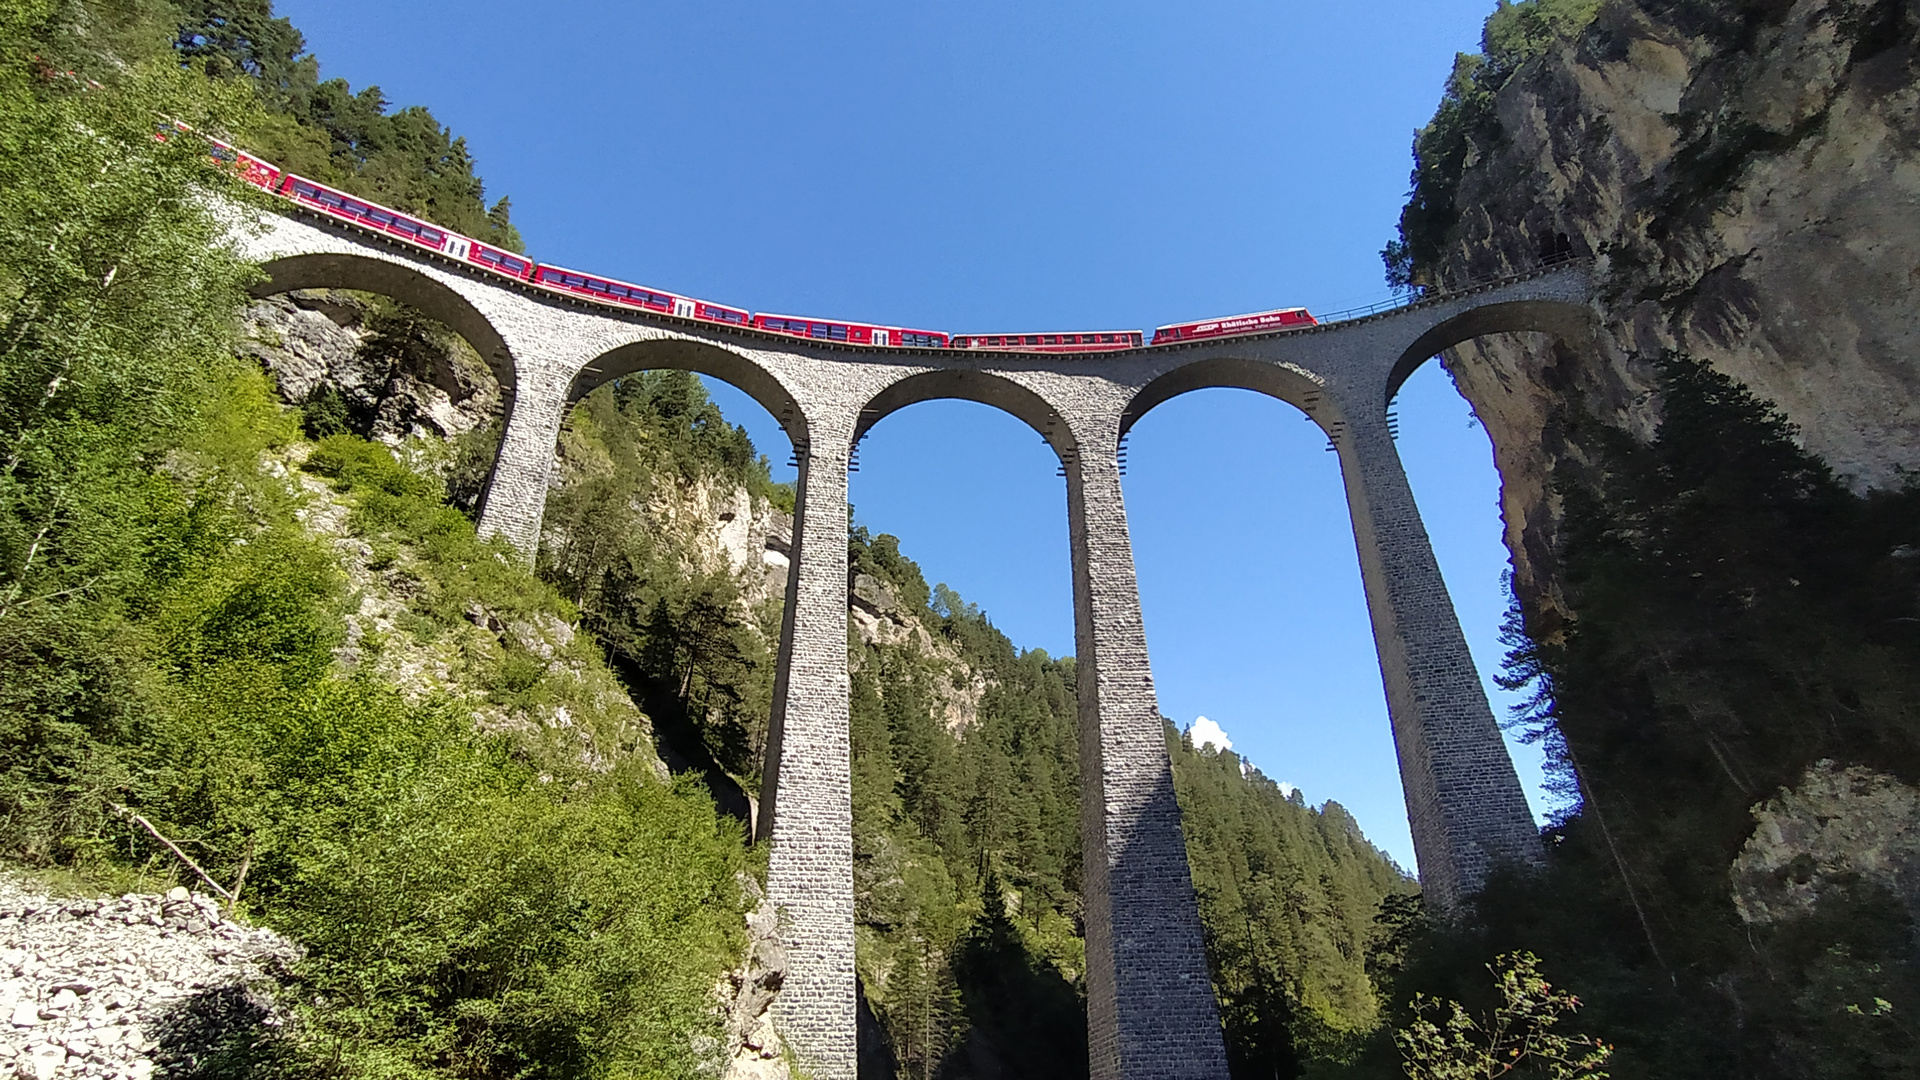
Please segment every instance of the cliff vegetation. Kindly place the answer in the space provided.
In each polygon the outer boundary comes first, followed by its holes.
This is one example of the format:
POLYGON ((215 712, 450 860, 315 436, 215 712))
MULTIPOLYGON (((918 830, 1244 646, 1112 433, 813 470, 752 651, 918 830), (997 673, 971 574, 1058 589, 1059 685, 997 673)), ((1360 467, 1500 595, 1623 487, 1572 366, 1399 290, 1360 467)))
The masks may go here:
MULTIPOLYGON (((1516 573, 1507 681, 1534 694, 1513 724, 1548 745, 1565 801, 1541 874, 1500 877, 1456 924, 1410 928, 1380 962, 1393 971, 1388 1016, 1404 1029, 1414 991, 1492 1007, 1483 967, 1498 953, 1537 952, 1547 978, 1581 995, 1580 1026, 1616 1044, 1615 1076, 1875 1077, 1907 1074, 1920 1048, 1908 1017, 1920 1008, 1911 800, 1920 772, 1914 551, 1920 550, 1920 496, 1912 487, 1913 295, 1920 243, 1910 218, 1920 82, 1920 13, 1906 3, 1615 0, 1589 5, 1535 0, 1500 6, 1488 23, 1483 54, 1460 58, 1432 124, 1416 135, 1414 187, 1387 263, 1396 283, 1438 287, 1572 253, 1593 258, 1595 341, 1576 347, 1522 335, 1476 341, 1448 353, 1446 365, 1492 436, 1516 573)), ((1349 1075, 1398 1076, 1398 1055, 1382 1040, 1354 1059, 1349 1075)))

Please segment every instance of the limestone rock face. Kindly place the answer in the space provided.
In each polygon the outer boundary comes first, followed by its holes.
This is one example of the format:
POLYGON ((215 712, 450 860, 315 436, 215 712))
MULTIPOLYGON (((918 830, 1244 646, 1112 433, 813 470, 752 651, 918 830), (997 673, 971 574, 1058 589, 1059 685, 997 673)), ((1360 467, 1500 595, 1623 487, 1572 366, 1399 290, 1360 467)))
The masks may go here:
POLYGON ((451 335, 400 319, 371 300, 338 291, 301 290, 255 302, 244 312, 245 350, 273 374, 284 399, 299 404, 324 383, 335 387, 346 400, 351 425, 358 432, 396 445, 410 436, 448 437, 487 427, 501 416, 502 394, 493 374, 468 345, 451 335))
POLYGON ((1756 828, 1732 866, 1733 899, 1744 921, 1761 924, 1812 914, 1825 894, 1864 881, 1891 891, 1915 918, 1920 918, 1920 790, 1865 767, 1842 768, 1824 759, 1811 768, 1798 786, 1755 808, 1756 828))
MULTIPOLYGON (((980 703, 989 687, 985 675, 974 670, 952 643, 933 634, 918 612, 899 599, 885 581, 865 573, 853 573, 849 588, 850 624, 864 644, 900 647, 923 655, 944 671, 944 677, 934 681, 932 688, 935 708, 939 709, 943 725, 951 732, 958 734, 977 722, 980 703)), ((859 657, 854 657, 854 670, 859 670, 859 657)))
POLYGON ((1555 403, 1577 398, 1590 414, 1627 431, 1646 435, 1659 419, 1647 360, 1667 348, 1685 349, 1782 407, 1805 443, 1858 491, 1891 485, 1920 463, 1920 156, 1920 24, 1901 5, 1858 0, 1795 0, 1764 4, 1611 0, 1580 39, 1524 66, 1495 97, 1499 132, 1472 147, 1455 205, 1462 211, 1439 270, 1442 281, 1466 280, 1537 265, 1541 250, 1559 248, 1596 257, 1599 357, 1577 356, 1532 336, 1489 338, 1450 351, 1446 366, 1486 425, 1503 479, 1507 535, 1521 595, 1553 607, 1551 470, 1580 456, 1580 448, 1552 422, 1555 403))
MULTIPOLYGON (((714 992, 726 1014, 727 1048, 723 1080, 788 1080, 792 1075, 784 1045, 772 1021, 771 1006, 785 979, 786 951, 780 940, 778 918, 770 902, 762 896, 760 904, 747 918, 749 945, 741 965, 724 976, 714 992)), ((751 895, 759 895, 758 884, 743 876, 742 887, 751 895)))

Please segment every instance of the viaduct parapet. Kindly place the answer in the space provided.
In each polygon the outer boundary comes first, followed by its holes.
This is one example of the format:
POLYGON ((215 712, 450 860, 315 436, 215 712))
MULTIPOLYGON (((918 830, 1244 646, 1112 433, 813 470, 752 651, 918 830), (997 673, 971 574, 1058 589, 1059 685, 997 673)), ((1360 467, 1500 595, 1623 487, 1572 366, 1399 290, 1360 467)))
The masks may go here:
POLYGON ((780 912, 790 967, 775 1019, 812 1078, 854 1080, 856 1007, 846 599, 849 456, 860 438, 891 411, 932 398, 966 398, 1003 409, 1029 424, 1055 449, 1067 478, 1079 686, 1090 1059, 1095 1080, 1226 1080, 1226 1062, 1147 653, 1116 455, 1121 438, 1154 404, 1210 386, 1251 389, 1293 404, 1319 425, 1339 453, 1424 892, 1443 911, 1477 888, 1495 862, 1538 859, 1538 834, 1469 653, 1387 425, 1387 405, 1414 368, 1444 349, 1481 334, 1535 331, 1590 347, 1588 268, 1574 265, 1344 323, 1304 330, 1092 355, 983 354, 838 345, 590 305, 510 283, 331 220, 293 213, 236 229, 242 251, 268 273, 258 295, 325 286, 383 293, 449 325, 489 361, 507 395, 507 424, 479 524, 530 557, 536 549, 560 424, 570 404, 597 386, 641 369, 687 369, 720 378, 750 394, 785 427, 799 464, 795 535, 780 647, 758 838, 770 843, 769 893, 780 912))

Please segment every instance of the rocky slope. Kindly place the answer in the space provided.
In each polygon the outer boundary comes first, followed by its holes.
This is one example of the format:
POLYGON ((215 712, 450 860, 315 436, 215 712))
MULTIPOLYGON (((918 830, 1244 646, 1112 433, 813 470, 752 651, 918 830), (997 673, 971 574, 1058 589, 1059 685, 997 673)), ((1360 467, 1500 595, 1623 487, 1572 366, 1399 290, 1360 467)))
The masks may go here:
POLYGON ((145 1080, 156 1073, 185 1075, 229 1038, 283 1023, 269 992, 285 965, 298 957, 298 948, 275 934, 227 919, 215 899, 177 887, 165 896, 129 894, 121 897, 54 897, 11 875, 0 876, 0 1017, 0 1067, 25 1080, 91 1077, 145 1080))
POLYGON ((1800 0, 1742 4, 1716 0, 1608 0, 1585 32, 1527 63, 1494 96, 1493 120, 1472 138, 1437 279, 1457 281, 1536 265, 1543 249, 1596 257, 1599 357, 1580 357, 1528 336, 1488 339, 1450 351, 1446 366, 1488 427, 1505 484, 1504 509, 1520 594, 1552 608, 1553 469, 1581 458, 1580 442, 1555 421, 1556 406, 1574 400, 1608 424, 1645 434, 1658 417, 1646 359, 1672 347, 1700 357, 1781 407, 1813 450, 1858 490, 1897 484, 1920 463, 1919 322, 1913 314, 1920 283, 1920 19, 1910 4, 1877 0, 1800 0))

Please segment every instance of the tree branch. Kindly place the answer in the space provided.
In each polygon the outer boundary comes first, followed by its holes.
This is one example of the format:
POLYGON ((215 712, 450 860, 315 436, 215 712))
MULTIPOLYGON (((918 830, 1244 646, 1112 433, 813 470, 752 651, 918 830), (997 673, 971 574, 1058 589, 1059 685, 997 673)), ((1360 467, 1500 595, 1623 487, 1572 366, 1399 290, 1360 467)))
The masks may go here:
POLYGON ((109 802, 108 804, 113 810, 144 829, 196 873, 211 888, 231 904, 235 899, 234 895, 224 888, 172 841, 159 832, 148 820, 123 805, 109 802))

